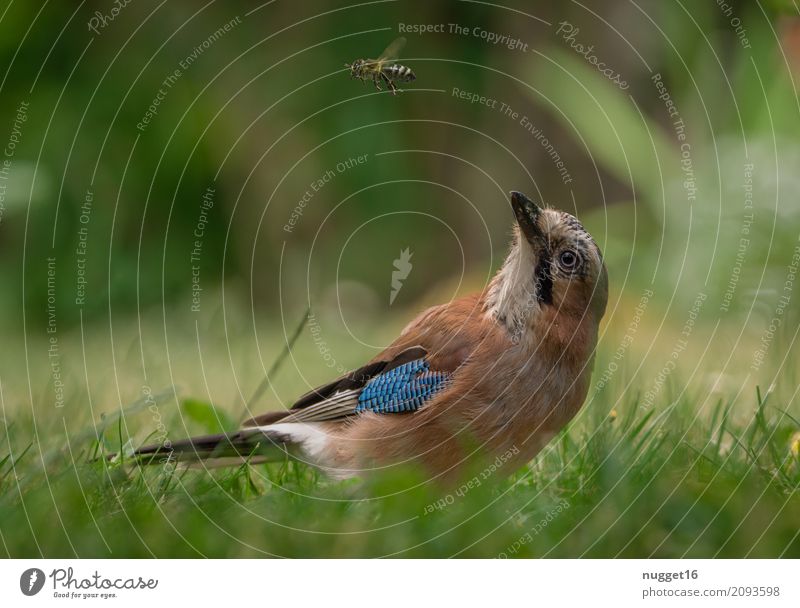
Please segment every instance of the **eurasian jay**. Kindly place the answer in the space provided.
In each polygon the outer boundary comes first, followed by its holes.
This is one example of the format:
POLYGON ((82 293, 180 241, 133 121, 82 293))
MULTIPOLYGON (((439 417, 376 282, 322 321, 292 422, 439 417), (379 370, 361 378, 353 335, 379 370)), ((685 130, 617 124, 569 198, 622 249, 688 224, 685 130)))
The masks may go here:
POLYGON ((398 338, 366 365, 300 397, 289 410, 268 413, 249 419, 235 434, 200 437, 138 449, 137 455, 142 462, 169 459, 220 464, 282 460, 288 455, 311 464, 334 478, 357 476, 386 467, 403 464, 421 466, 431 477, 454 478, 479 456, 513 455, 503 465, 509 472, 533 458, 580 409, 588 390, 600 322, 607 304, 607 273, 599 247, 577 219, 566 212, 539 206, 519 192, 511 192, 511 205, 516 216, 511 248, 501 268, 483 291, 425 310, 407 325, 398 338))

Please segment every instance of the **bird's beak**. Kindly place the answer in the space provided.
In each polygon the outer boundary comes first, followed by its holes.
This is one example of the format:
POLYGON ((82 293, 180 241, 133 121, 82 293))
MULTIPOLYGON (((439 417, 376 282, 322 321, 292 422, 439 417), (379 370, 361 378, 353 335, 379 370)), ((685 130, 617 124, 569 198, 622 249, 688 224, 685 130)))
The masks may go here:
POLYGON ((522 193, 515 191, 511 191, 511 205, 515 213, 517 221, 522 232, 532 246, 538 249, 546 245, 546 237, 539 224, 543 209, 522 193))

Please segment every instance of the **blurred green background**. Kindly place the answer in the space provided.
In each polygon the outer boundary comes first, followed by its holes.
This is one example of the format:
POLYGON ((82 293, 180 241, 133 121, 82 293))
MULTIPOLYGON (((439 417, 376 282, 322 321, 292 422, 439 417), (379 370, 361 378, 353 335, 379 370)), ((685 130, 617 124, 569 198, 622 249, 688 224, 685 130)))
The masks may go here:
POLYGON ((109 314, 133 314, 164 303, 185 302, 191 294, 191 252, 205 189, 216 188, 200 259, 204 297, 225 281, 234 285, 244 300, 273 313, 279 305, 278 268, 283 266, 285 297, 318 300, 337 279, 366 289, 353 295, 373 313, 386 312, 387 276, 400 249, 411 247, 417 263, 398 303, 409 302, 464 272, 482 281, 503 254, 510 219, 504 193, 513 187, 577 213, 590 224, 611 261, 615 286, 651 283, 674 286, 680 280, 705 283, 719 297, 728 283, 742 212, 743 163, 754 162, 758 235, 746 257, 741 283, 756 286, 763 269, 778 280, 785 261, 777 254, 796 240, 799 109, 793 88, 798 59, 797 15, 781 14, 781 3, 731 2, 732 15, 744 25, 747 49, 716 2, 605 2, 601 16, 575 2, 495 7, 475 2, 328 4, 213 2, 202 5, 134 1, 96 33, 87 29, 97 10, 109 17, 113 3, 5 3, 2 24, 2 112, 8 137, 20 102, 30 104, 9 177, 2 219, 2 309, 6 327, 17 327, 23 306, 32 332, 44 328, 47 307, 46 258, 56 257, 59 328, 83 320, 107 322, 109 314), (346 79, 342 63, 376 55, 408 24, 444 24, 444 32, 411 34, 402 58, 420 77, 395 99, 346 79), (681 184, 680 148, 651 74, 660 74, 686 125, 698 193, 692 203, 681 184), (343 160, 367 154, 367 162, 340 174, 315 195, 291 233, 282 230, 309 185, 343 160), (89 190, 93 195, 85 273, 88 291, 83 306, 74 306, 81 207, 89 190), (575 38, 630 83, 626 91, 617 88, 555 32, 564 20, 580 30, 575 38), (474 28, 521 40, 528 50, 511 50, 474 34, 474 28), (503 102, 539 129, 554 147, 550 149, 499 107, 503 102), (453 88, 498 100, 494 109, 454 97, 453 88), (137 130, 160 89, 165 95, 150 123, 137 130), (566 185, 550 151, 558 153, 571 180, 566 185), (468 35, 450 34, 448 23, 470 28, 468 35), (202 47, 226 23, 233 27, 202 47), (689 255, 665 255, 677 248, 689 255))
POLYGON ((312 2, 26 2, 0 2, 0 299, 0 395, 9 446, 25 447, 32 437, 49 437, 35 447, 42 455, 65 438, 94 436, 88 425, 153 393, 168 391, 157 417, 142 408, 123 416, 125 433, 141 441, 163 421, 173 437, 208 430, 191 402, 215 404, 220 427, 233 425, 299 322, 301 335, 255 410, 289 405, 299 393, 371 358, 423 307, 482 288, 504 258, 512 220, 506 193, 513 189, 576 214, 597 239, 609 268, 611 295, 600 338, 594 386, 578 425, 642 399, 658 413, 683 398, 690 428, 700 416, 712 424, 723 400, 744 425, 752 419, 757 386, 795 417, 780 420, 780 452, 790 455, 798 425, 796 347, 800 301, 793 284, 800 227, 800 111, 800 16, 793 1, 643 1, 506 3, 385 1, 359 4, 312 2), (400 34, 409 39, 400 59, 418 75, 397 97, 349 79, 344 63, 375 56, 400 34), (412 268, 392 301, 392 272, 406 249, 412 268), (685 332, 674 370, 658 380, 685 332), (414 25, 438 26, 432 32, 411 33, 414 25))

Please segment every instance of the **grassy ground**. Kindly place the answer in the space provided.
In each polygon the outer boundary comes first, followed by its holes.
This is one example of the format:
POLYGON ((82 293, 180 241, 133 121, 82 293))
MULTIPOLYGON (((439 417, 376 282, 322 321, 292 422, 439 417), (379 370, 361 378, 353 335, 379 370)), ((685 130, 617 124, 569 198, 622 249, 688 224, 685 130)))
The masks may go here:
MULTIPOLYGON (((96 453, 142 442, 155 428, 146 399, 128 399, 123 417, 97 404, 105 399, 94 392, 92 415, 87 415, 87 394, 77 389, 68 394, 67 418, 49 419, 42 408, 15 408, 12 402, 23 397, 6 375, 2 386, 4 421, 0 442, 0 548, 10 557, 242 557, 246 556, 341 557, 407 556, 412 557, 800 557, 800 458, 800 427, 790 378, 766 391, 756 387, 708 390, 698 382, 681 382, 678 371, 650 404, 644 396, 657 366, 643 370, 620 369, 608 385, 592 392, 583 412, 537 459, 519 471, 477 469, 465 486, 447 489, 427 485, 411 470, 373 481, 329 482, 305 466, 287 463, 213 471, 172 471, 156 466, 143 470, 125 465, 91 461, 96 453)), ((207 402, 223 400, 214 393, 194 400, 166 398, 159 402, 164 426, 175 437, 232 424, 235 406, 214 409, 207 402)), ((292 368, 317 365, 320 380, 332 373, 320 364, 315 344, 301 340, 275 391, 291 395, 302 385, 292 368)), ((601 344, 596 370, 604 369, 621 334, 613 326, 601 344)), ((95 374, 87 384, 99 389, 104 383, 95 374)), ((182 346, 171 341, 173 358, 182 346)), ((333 351, 339 338, 328 335, 333 351)), ((636 361, 634 349, 625 356, 636 361)))

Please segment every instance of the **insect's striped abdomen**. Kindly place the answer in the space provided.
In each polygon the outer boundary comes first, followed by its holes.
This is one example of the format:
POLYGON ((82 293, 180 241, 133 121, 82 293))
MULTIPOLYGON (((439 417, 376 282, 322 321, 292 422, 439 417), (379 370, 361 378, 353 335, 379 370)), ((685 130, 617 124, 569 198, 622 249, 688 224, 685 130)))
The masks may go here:
POLYGON ((416 77, 412 70, 406 66, 398 64, 394 64, 383 69, 384 74, 391 80, 398 80, 404 82, 409 82, 415 80, 416 77))

